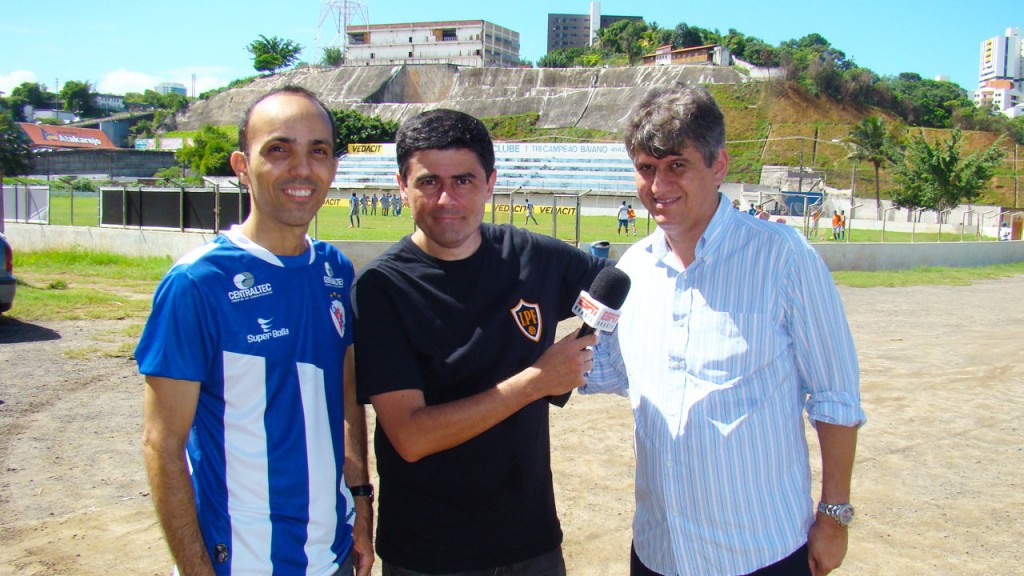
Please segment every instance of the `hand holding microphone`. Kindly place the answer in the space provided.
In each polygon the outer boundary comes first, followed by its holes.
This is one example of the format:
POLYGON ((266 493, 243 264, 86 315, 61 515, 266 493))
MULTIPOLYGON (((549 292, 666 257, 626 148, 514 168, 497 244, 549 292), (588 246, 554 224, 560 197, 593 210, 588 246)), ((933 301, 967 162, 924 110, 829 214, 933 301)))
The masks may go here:
MULTIPOLYGON (((620 315, 620 309, 628 294, 631 284, 630 278, 627 274, 615 267, 606 267, 598 273, 588 291, 581 291, 573 308, 574 314, 582 319, 584 324, 577 333, 577 339, 594 333, 599 330, 608 333, 613 331, 620 315)), ((547 397, 551 404, 561 407, 566 404, 571 395, 571 390, 563 394, 547 397)))

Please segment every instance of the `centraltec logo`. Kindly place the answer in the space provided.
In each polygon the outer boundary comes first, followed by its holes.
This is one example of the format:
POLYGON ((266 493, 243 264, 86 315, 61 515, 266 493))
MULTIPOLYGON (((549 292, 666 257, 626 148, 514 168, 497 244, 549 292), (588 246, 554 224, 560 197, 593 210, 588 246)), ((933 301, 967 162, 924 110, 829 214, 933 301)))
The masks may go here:
POLYGON ((254 276, 249 272, 242 272, 233 277, 233 281, 238 290, 228 292, 228 296, 232 303, 244 301, 272 294, 272 285, 267 283, 256 286, 254 276))
POLYGON ((247 343, 257 343, 264 342, 273 338, 277 338, 289 335, 289 328, 273 329, 273 318, 267 319, 257 318, 257 321, 262 331, 261 333, 247 335, 247 343))

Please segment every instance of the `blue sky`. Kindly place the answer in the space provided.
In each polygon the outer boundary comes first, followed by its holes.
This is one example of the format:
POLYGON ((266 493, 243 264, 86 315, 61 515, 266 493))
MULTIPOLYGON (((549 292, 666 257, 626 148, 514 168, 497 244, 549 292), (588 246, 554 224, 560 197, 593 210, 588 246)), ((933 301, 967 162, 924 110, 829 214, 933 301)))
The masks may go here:
MULTIPOLYGON (((52 89, 68 80, 89 81, 98 91, 119 94, 142 91, 162 81, 179 82, 200 92, 255 73, 245 46, 260 34, 291 39, 303 46, 302 60, 317 61, 321 53, 315 41, 321 12, 320 0, 54 0, 6 2, 0 22, 0 90, 5 92, 24 81, 39 82, 52 89)), ((1003 33, 1007 27, 1024 27, 1024 13, 983 8, 965 0, 774 0, 724 0, 719 2, 606 0, 600 4, 603 15, 637 15, 670 29, 680 22, 725 32, 731 28, 774 44, 816 31, 858 63, 884 76, 913 71, 928 79, 941 74, 969 90, 976 87, 980 42, 1003 33)), ((521 57, 535 62, 545 53, 547 13, 587 13, 590 3, 584 0, 510 0, 476 3, 463 0, 362 0, 371 24, 458 19, 483 19, 520 32, 521 57)), ((335 34, 330 20, 321 34, 329 39, 335 34)))

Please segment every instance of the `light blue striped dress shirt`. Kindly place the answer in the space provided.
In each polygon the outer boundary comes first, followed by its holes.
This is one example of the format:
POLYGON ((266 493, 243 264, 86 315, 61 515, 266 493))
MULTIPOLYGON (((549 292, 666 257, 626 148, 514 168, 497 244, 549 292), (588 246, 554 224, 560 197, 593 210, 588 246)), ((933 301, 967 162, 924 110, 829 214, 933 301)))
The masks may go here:
POLYGON ((808 452, 801 412, 806 408, 810 420, 855 427, 866 421, 860 405, 858 361, 843 307, 826 265, 803 237, 789 226, 754 218, 733 208, 723 195, 719 207, 695 249, 695 260, 685 270, 670 252, 661 229, 631 247, 617 264, 633 281, 615 333, 601 337, 584 393, 614 392, 629 396, 635 418, 636 500, 633 534, 637 554, 648 568, 665 575, 744 575, 788 556, 805 543, 814 517, 808 452))

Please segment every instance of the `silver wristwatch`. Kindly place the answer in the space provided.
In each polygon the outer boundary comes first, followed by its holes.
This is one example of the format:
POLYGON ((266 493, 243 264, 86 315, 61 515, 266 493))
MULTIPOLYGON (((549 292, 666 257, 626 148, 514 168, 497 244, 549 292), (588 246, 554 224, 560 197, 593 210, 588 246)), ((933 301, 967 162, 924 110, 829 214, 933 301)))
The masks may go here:
POLYGON ((853 522, 855 515, 855 509, 850 503, 836 504, 827 504, 823 502, 818 503, 817 511, 826 515, 832 518, 841 526, 848 527, 853 522))

